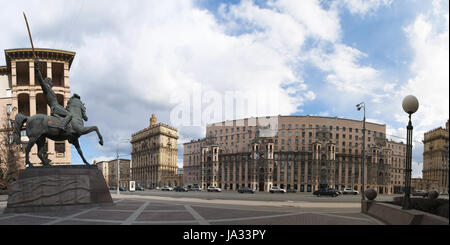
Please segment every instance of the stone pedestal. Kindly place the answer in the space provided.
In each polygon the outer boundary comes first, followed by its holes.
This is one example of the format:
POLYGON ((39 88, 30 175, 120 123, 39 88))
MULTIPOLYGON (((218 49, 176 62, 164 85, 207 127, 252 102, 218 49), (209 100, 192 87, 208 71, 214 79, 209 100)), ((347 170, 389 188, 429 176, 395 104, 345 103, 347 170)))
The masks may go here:
POLYGON ((52 166, 32 167, 19 171, 18 180, 10 185, 7 206, 4 213, 36 212, 42 211, 66 210, 76 207, 86 207, 97 206, 114 205, 108 188, 101 172, 96 166, 74 165, 65 165, 63 166, 52 166))

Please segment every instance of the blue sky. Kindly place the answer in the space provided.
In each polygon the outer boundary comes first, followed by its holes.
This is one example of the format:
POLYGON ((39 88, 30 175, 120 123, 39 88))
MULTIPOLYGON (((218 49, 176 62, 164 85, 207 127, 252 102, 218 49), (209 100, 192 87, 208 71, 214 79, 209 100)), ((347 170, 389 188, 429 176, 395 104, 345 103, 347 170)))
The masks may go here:
MULTIPOLYGON (((89 118, 87 125, 98 125, 105 138, 105 145, 100 147, 94 134, 80 138, 82 147, 88 161, 114 159, 118 141, 147 126, 151 114, 156 114, 160 121, 178 127, 180 139, 178 162, 182 165, 182 143, 204 136, 206 123, 215 121, 201 114, 211 109, 218 112, 213 118, 222 121, 239 117, 226 114, 227 106, 217 102, 214 98, 225 100, 227 93, 257 94, 261 100, 277 101, 275 108, 262 108, 255 112, 249 111, 239 116, 294 115, 319 115, 361 119, 363 114, 354 108, 361 101, 367 102, 367 120, 387 124, 387 135, 402 137, 406 135, 407 115, 401 110, 401 101, 407 94, 413 94, 419 99, 420 109, 413 117, 414 130, 413 176, 420 176, 423 146, 420 142, 425 131, 444 125, 449 117, 448 22, 448 1, 403 0, 395 1, 385 0, 297 1, 281 0, 259 1, 221 1, 203 0, 181 1, 138 1, 116 2, 92 1, 56 1, 46 0, 44 13, 41 1, 16 1, 3 3, 0 18, 3 23, 11 23, 0 30, 0 47, 6 49, 29 46, 21 11, 26 12, 31 24, 35 46, 75 51, 77 53, 70 72, 71 91, 80 95, 86 105, 89 118), (177 120, 173 116, 179 108, 186 115, 192 115, 188 123, 177 120), (201 98, 201 108, 195 109, 195 98, 201 98)), ((120 143, 120 155, 129 158, 130 144, 120 143)), ((82 162, 72 146, 72 163, 77 164, 82 162)))

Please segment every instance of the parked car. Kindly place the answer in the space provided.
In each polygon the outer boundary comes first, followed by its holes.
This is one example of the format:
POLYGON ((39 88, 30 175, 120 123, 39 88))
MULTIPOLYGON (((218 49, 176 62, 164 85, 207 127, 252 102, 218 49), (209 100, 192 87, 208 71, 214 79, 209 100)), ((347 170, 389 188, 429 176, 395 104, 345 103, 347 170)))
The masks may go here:
POLYGON ((191 191, 202 191, 202 188, 198 186, 194 186, 189 189, 191 191))
POLYGON ((289 188, 287 191, 287 193, 297 193, 297 189, 293 188, 289 188))
POLYGON ((183 186, 176 186, 173 190, 177 192, 187 192, 188 190, 189 189, 183 186))
POLYGON ((135 189, 138 191, 144 191, 144 188, 141 186, 137 186, 135 189))
POLYGON ((242 186, 240 188, 239 186, 238 193, 255 193, 254 189, 250 188, 251 187, 242 186))
POLYGON ((116 190, 116 187, 112 186, 108 188, 110 189, 108 190, 116 190))
POLYGON ((163 191, 172 191, 173 189, 174 188, 167 186, 163 186, 165 187, 161 187, 160 190, 163 191))
POLYGON ((355 195, 359 194, 359 192, 355 190, 354 190, 351 188, 343 188, 345 189, 341 192, 344 194, 351 194, 355 195))
POLYGON ((412 195, 413 196, 419 196, 426 197, 428 196, 428 192, 424 190, 417 190, 413 192, 412 195))
POLYGON ((286 190, 283 189, 277 186, 272 186, 269 191, 271 193, 286 193, 286 190))
POLYGON ((207 191, 210 192, 221 192, 221 189, 215 186, 208 186, 207 191))
POLYGON ((127 190, 123 187, 119 187, 119 191, 125 191, 127 190))
POLYGON ((339 195, 339 193, 336 189, 330 188, 326 188, 328 189, 320 189, 314 192, 313 191, 313 195, 315 195, 319 197, 323 195, 328 195, 334 197, 335 197, 339 195))

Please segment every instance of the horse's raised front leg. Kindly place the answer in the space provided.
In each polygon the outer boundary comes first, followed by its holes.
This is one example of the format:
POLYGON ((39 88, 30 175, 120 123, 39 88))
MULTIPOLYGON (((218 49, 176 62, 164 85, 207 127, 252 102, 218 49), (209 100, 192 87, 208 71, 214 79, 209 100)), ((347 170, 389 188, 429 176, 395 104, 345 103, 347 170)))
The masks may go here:
POLYGON ((92 126, 90 127, 84 127, 81 132, 81 135, 84 135, 89 133, 93 131, 95 131, 97 133, 99 140, 99 144, 102 145, 103 145, 103 138, 97 126, 92 126))
POLYGON ((83 161, 86 165, 90 165, 84 157, 84 156, 80 147, 79 140, 77 139, 70 142, 71 143, 75 146, 76 149, 83 161))

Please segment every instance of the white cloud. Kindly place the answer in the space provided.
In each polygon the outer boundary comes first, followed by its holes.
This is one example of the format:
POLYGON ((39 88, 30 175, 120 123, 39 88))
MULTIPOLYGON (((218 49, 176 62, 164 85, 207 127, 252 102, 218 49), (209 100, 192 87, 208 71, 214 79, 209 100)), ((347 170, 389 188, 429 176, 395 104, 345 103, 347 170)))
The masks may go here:
POLYGON ((387 6, 391 5, 392 1, 393 0, 343 0, 341 1, 337 1, 335 4, 345 7, 353 14, 358 14, 362 16, 372 13, 379 9, 380 7, 387 6))
POLYGON ((448 5, 447 12, 443 11, 443 2, 435 1, 433 5, 434 8, 426 13, 418 15, 414 22, 405 28, 405 32, 409 40, 412 49, 414 53, 413 61, 410 66, 411 74, 411 78, 396 92, 395 96, 402 99, 409 94, 415 95, 419 101, 419 109, 413 116, 413 123, 418 131, 427 131, 439 126, 443 126, 449 117, 449 22, 448 5))

